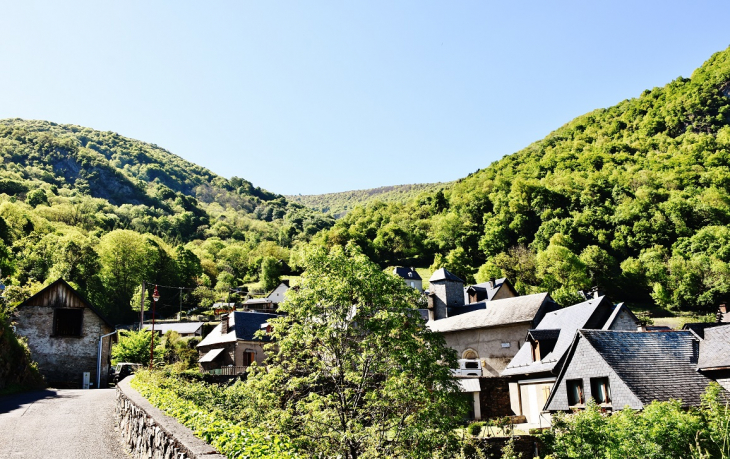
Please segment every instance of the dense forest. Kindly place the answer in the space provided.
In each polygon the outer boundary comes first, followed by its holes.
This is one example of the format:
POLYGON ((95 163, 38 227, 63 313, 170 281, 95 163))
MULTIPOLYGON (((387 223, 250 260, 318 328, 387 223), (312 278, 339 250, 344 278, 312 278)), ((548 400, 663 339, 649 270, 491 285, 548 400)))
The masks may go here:
POLYGON ((452 183, 434 183, 432 184, 418 184, 387 186, 377 188, 316 195, 297 195, 285 196, 288 200, 299 203, 316 210, 333 215, 338 219, 354 208, 364 206, 372 202, 386 202, 405 203, 425 192, 434 192, 449 187, 452 183))
POLYGON ((302 198, 302 202, 331 213, 325 214, 235 177, 228 180, 154 145, 83 127, 17 119, 0 120, 0 266, 9 304, 16 304, 48 283, 62 276, 117 322, 131 318, 142 281, 192 290, 163 289, 162 310, 177 311, 181 301, 186 308, 225 299, 232 287, 254 283, 264 290, 273 286, 282 274, 296 273, 303 248, 310 244, 333 246, 354 242, 379 266, 445 267, 468 281, 481 281, 507 275, 522 293, 547 290, 563 305, 578 299, 576 291, 600 285, 616 300, 651 302, 668 309, 710 310, 730 293, 730 49, 714 55, 689 78, 681 78, 613 106, 580 116, 534 144, 456 182, 372 190, 302 198), (344 214, 337 222, 332 214, 344 214))
MULTIPOLYGON (((227 297, 230 287, 258 281, 265 290, 289 269, 290 251, 333 223, 334 219, 261 189, 240 178, 225 179, 153 145, 123 137, 113 133, 45 121, 0 120, 0 260, 10 305, 17 304, 44 285, 62 276, 117 322, 129 319, 135 301, 131 299, 143 281, 164 285, 191 288, 183 298, 186 307, 199 304, 207 305, 227 297)), ((180 289, 163 292, 162 305, 178 310, 180 289)))
POLYGON ((576 291, 598 285, 615 299, 654 303, 666 308, 709 310, 730 293, 730 64, 730 48, 714 55, 689 78, 678 78, 665 86, 644 91, 640 96, 578 117, 526 148, 464 178, 444 190, 424 194, 406 203, 372 203, 354 210, 316 238, 317 242, 332 245, 353 241, 381 265, 443 266, 469 281, 508 276, 522 293, 549 290, 560 303, 577 301, 576 291))

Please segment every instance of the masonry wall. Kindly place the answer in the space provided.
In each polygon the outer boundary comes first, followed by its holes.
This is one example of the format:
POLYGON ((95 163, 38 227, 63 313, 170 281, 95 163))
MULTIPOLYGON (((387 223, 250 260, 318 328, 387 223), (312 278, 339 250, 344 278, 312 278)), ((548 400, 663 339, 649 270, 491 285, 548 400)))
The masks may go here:
POLYGON ((129 386, 130 377, 117 384, 115 416, 123 442, 127 447, 133 458, 146 459, 225 459, 223 455, 219 454, 214 448, 194 436, 193 432, 174 419, 165 415, 158 409, 149 404, 142 396, 129 386))
MULTIPOLYGON (((81 387, 83 382, 83 372, 90 372, 91 382, 96 385, 98 342, 100 337, 113 331, 96 313, 84 307, 81 337, 53 336, 54 307, 23 305, 16 310, 16 334, 27 339, 32 358, 38 365, 40 371, 51 387, 81 387)), ((111 337, 106 337, 103 342, 101 365, 101 386, 106 388, 110 361, 111 337)))
POLYGON ((483 376, 499 376, 519 350, 530 327, 530 323, 524 323, 488 328, 465 330, 443 333, 447 345, 456 351, 460 359, 468 348, 476 351, 484 369, 483 376), (503 347, 504 343, 509 347, 503 347))
POLYGON ((556 382, 553 398, 548 407, 548 411, 566 411, 570 409, 568 401, 567 388, 567 380, 581 379, 583 383, 583 390, 586 402, 592 397, 590 382, 590 378, 608 377, 612 402, 612 410, 620 410, 627 405, 634 409, 643 409, 643 404, 623 382, 615 372, 585 339, 580 338, 574 353, 566 363, 567 367, 561 379, 556 382))
POLYGON ((627 310, 623 309, 619 313, 611 325, 610 330, 621 330, 636 331, 638 326, 635 320, 627 310))
POLYGON ((428 291, 434 295, 433 300, 434 318, 437 320, 442 319, 447 317, 447 307, 453 307, 464 306, 464 287, 461 282, 445 281, 431 282, 428 291))

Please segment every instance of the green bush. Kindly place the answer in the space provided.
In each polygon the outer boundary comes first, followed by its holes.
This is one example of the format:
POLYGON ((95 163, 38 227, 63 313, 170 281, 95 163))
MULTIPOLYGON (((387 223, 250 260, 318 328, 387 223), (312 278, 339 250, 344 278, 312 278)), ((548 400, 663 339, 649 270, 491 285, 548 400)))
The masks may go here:
POLYGON ((261 429, 246 425, 242 422, 231 421, 225 412, 231 411, 226 403, 226 390, 217 386, 183 380, 170 375, 142 370, 136 374, 131 385, 154 405, 192 430, 200 438, 207 442, 222 454, 230 458, 265 459, 282 459, 299 457, 289 441, 281 436, 269 434, 261 429))
POLYGON ((482 429, 485 424, 484 422, 475 422, 470 424, 467 428, 467 432, 471 435, 473 436, 477 436, 481 433, 482 429))

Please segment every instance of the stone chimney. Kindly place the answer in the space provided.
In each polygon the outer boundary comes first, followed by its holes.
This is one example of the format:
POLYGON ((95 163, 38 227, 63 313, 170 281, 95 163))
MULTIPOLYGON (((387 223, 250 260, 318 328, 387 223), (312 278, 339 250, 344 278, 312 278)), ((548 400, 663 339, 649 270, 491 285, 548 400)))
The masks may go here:
POLYGON ((229 333, 229 314, 222 314, 221 317, 221 335, 225 335, 229 333))

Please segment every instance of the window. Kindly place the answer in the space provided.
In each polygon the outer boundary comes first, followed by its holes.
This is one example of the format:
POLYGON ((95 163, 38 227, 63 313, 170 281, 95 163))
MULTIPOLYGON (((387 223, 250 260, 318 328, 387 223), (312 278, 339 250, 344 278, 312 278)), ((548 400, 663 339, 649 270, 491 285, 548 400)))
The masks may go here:
POLYGON ((611 398, 609 381, 607 377, 603 377, 601 378, 591 378, 591 392, 594 399, 598 404, 611 404, 611 398))
POLYGON ((471 349, 467 349, 462 355, 462 358, 465 359, 471 360, 475 360, 479 358, 477 352, 471 349))
POLYGON ((577 379, 575 380, 569 380, 566 382, 568 398, 568 402, 569 406, 582 405, 585 403, 583 388, 583 383, 582 379, 577 379))
POLYGON ((254 361, 255 363, 255 351, 248 349, 247 348, 244 352, 243 357, 243 365, 246 366, 250 366, 254 361))
POLYGON ((81 336, 82 330, 83 309, 65 309, 60 308, 55 309, 54 318, 54 336, 81 336))

